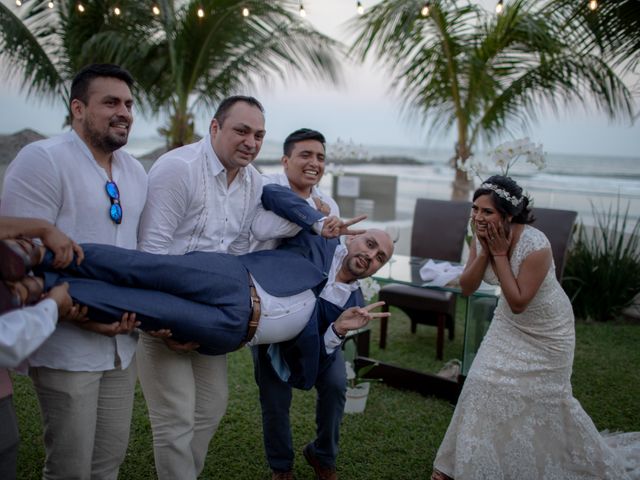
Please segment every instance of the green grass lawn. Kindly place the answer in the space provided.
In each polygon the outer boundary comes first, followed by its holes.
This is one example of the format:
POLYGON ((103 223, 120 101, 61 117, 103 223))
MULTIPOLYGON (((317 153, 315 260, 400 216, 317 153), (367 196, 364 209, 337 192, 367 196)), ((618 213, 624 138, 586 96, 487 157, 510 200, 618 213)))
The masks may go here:
MULTIPOLYGON (((340 477, 347 480, 424 479, 430 474, 432 462, 453 411, 453 406, 445 401, 395 389, 376 382, 372 387, 365 414, 345 415, 341 432, 341 452, 338 460, 340 477)), ((573 379, 574 392, 599 429, 640 431, 640 325, 622 324, 590 324, 578 323, 576 352, 573 379)), ((257 387, 254 383, 251 356, 246 348, 228 355, 230 400, 228 410, 210 446, 205 469, 201 478, 208 479, 243 480, 270 479, 270 471, 264 458, 257 387)), ((449 358, 459 358, 462 350, 462 321, 458 322, 455 341, 446 343, 444 361, 435 361, 435 327, 419 326, 417 334, 410 334, 408 318, 394 310, 389 331, 386 351, 377 349, 379 328, 377 322, 372 324, 371 357, 426 371, 437 371, 449 358)), ((20 421, 22 440, 19 456, 18 479, 39 479, 44 455, 38 406, 28 378, 15 378, 16 391, 14 398, 20 421)), ((129 449, 120 474, 121 479, 155 479, 150 429, 143 396, 137 388, 129 449)), ((295 474, 299 480, 315 478, 299 452, 314 434, 315 392, 295 391, 291 413, 296 457, 295 474)))

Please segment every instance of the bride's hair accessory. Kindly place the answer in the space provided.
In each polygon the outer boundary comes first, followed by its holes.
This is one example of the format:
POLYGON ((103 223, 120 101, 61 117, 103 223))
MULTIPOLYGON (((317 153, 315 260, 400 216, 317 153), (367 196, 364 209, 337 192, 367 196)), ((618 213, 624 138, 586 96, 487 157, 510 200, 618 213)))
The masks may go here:
POLYGON ((523 197, 519 198, 519 199, 502 188, 495 184, 491 183, 484 182, 480 187, 482 189, 488 189, 493 191, 500 197, 506 200, 516 207, 523 201, 523 197))

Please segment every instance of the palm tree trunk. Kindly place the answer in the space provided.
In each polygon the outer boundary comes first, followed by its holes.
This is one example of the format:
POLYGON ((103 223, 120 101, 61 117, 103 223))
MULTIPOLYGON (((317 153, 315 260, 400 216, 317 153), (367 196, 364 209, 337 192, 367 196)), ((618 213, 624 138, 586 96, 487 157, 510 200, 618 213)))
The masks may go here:
POLYGON ((451 200, 460 200, 465 201, 470 199, 470 194, 472 187, 472 181, 468 179, 467 173, 457 168, 456 167, 455 177, 452 183, 452 193, 451 200))
POLYGON ((172 128, 170 142, 170 149, 177 148, 193 142, 194 138, 194 125, 192 116, 190 113, 182 112, 175 112, 171 120, 172 124, 172 128))
POLYGON ((174 149, 193 142, 194 140, 194 128, 195 128, 192 114, 177 108, 170 116, 167 122, 167 126, 159 129, 159 133, 165 138, 166 146, 168 150, 174 149))

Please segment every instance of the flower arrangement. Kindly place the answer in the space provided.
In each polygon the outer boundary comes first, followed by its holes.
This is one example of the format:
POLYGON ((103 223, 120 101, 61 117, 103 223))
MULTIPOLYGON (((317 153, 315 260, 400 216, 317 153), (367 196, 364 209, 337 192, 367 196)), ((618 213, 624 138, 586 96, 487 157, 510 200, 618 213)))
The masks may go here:
POLYGON ((381 287, 377 281, 370 277, 368 277, 359 280, 359 285, 363 295, 364 299, 368 302, 378 293, 381 287))
MULTIPOLYGON (((524 157, 526 162, 535 166, 538 170, 542 170, 546 165, 545 153, 542 148, 542 144, 536 144, 528 138, 524 138, 513 141, 506 142, 499 145, 489 152, 490 161, 499 168, 502 175, 508 176, 510 170, 520 159, 524 157)), ((478 160, 471 156, 464 164, 459 158, 457 164, 458 169, 466 172, 469 178, 473 174, 477 175, 482 181, 491 170, 483 162, 478 160)))
POLYGON ((340 163, 344 163, 346 161, 355 160, 359 161, 366 160, 369 158, 368 152, 361 143, 357 145, 350 138, 348 142, 338 138, 335 143, 327 145, 327 157, 333 161, 340 163))

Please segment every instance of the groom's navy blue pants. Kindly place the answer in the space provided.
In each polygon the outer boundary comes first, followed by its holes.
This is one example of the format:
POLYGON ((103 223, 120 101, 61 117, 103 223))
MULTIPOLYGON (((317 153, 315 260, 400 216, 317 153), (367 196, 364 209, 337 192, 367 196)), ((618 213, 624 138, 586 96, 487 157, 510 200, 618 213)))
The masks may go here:
MULTIPOLYGON (((89 307, 89 319, 109 323, 120 319, 124 312, 135 312, 143 330, 171 329, 173 339, 180 341, 197 341, 201 346, 198 352, 215 355, 226 353, 237 349, 245 338, 251 313, 249 282, 249 274, 244 265, 233 255, 198 252, 182 255, 157 255, 105 245, 84 244, 85 260, 80 266, 73 264, 62 272, 50 270, 45 272, 46 287, 65 281, 70 284, 70 294, 75 301, 89 307)), ((47 269, 53 257, 49 251, 42 268, 47 269)))
MULTIPOLYGON (((254 371, 256 382, 259 388, 262 414, 264 447, 270 468, 275 471, 284 472, 293 470, 294 454, 290 417, 290 409, 292 398, 292 386, 282 380, 273 369, 267 351, 269 345, 258 345, 251 348, 254 362, 254 371)), ((324 356, 320 361, 326 364, 320 366, 320 372, 314 385, 317 391, 316 412, 316 437, 312 444, 311 448, 321 464, 326 467, 335 467, 338 450, 340 426, 344 410, 345 400, 346 371, 342 349, 338 348, 334 356, 324 356)))

